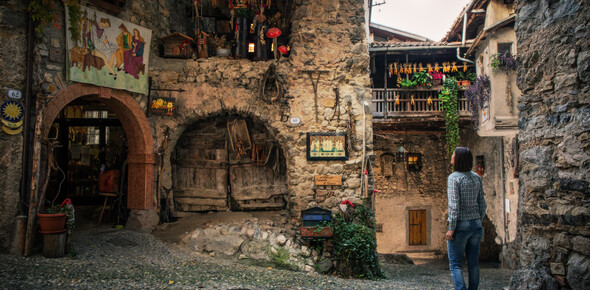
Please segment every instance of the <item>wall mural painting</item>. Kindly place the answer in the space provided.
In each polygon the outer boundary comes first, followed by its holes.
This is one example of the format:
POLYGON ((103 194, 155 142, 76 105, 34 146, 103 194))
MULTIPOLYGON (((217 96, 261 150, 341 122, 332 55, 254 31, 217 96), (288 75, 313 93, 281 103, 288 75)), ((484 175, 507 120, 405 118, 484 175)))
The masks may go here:
POLYGON ((66 10, 67 38, 67 76, 68 80, 125 90, 144 94, 148 94, 148 66, 152 31, 145 28, 81 5, 79 19, 73 26, 70 22, 69 14, 66 10))
POLYGON ((346 133, 307 133, 307 160, 348 160, 349 156, 347 138, 346 133))

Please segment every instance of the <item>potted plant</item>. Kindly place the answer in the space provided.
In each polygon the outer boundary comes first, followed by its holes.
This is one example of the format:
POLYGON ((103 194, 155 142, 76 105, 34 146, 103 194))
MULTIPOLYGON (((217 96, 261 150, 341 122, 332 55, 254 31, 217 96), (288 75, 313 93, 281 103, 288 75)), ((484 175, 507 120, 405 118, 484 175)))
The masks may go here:
POLYGON ((433 78, 428 72, 424 71, 420 72, 419 70, 412 75, 412 80, 416 82, 417 84, 418 85, 429 88, 432 87, 433 78))
POLYGON ((504 53, 506 54, 495 54, 491 56, 490 57, 490 65, 494 71, 497 71, 499 68, 504 67, 505 73, 507 74, 517 66, 518 64, 516 57, 508 53, 504 53))
POLYGON ((400 84, 402 88, 409 89, 416 86, 417 84, 417 82, 412 80, 402 80, 400 84))
POLYGON ((227 41, 227 36, 225 35, 219 36, 215 35, 213 38, 213 45, 215 45, 216 49, 216 55, 220 57, 226 57, 230 55, 230 43, 231 42, 227 41))
POLYGON ((440 72, 433 72, 435 71, 428 73, 431 75, 433 82, 434 85, 442 85, 442 81, 444 77, 444 73, 440 72))

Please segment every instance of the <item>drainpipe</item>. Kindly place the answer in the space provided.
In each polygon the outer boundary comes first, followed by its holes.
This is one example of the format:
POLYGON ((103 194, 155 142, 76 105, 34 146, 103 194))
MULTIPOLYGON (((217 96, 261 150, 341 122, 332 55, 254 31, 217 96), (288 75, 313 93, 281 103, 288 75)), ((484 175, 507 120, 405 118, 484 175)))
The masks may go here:
POLYGON ((34 30, 33 28, 34 24, 30 10, 27 14, 28 21, 27 32, 27 39, 26 82, 24 98, 25 96, 25 107, 23 127, 24 135, 23 141, 22 166, 21 183, 20 187, 21 209, 24 214, 28 212, 27 206, 29 198, 30 176, 30 168, 29 164, 30 160, 31 136, 30 132, 31 124, 31 113, 33 106, 32 96, 33 76, 33 59, 34 37, 34 30))
MULTIPOLYGON (((462 39, 462 46, 465 46, 466 40, 466 33, 467 19, 467 15, 468 9, 464 12, 463 16, 463 20, 462 39)), ((457 56, 456 56, 458 60, 466 62, 472 64, 474 64, 474 62, 468 59, 460 57, 460 47, 457 47, 457 56)))
MULTIPOLYGON (((465 8, 465 13, 463 13, 463 33, 461 36, 461 46, 465 46, 465 42, 468 40, 464 39, 467 37, 467 13, 473 4, 473 2, 472 1, 470 6, 466 9, 465 8)), ((467 63, 474 64, 474 62, 465 58, 461 58, 461 48, 457 46, 457 59, 461 61, 463 61, 467 63)))

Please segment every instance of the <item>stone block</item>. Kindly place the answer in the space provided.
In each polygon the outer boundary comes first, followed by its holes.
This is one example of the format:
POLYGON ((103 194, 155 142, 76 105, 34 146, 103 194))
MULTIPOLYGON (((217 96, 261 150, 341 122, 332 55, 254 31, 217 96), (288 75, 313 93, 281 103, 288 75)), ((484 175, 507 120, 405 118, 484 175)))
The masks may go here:
POLYGON ((565 267, 563 263, 552 263, 554 262, 550 263, 551 273, 554 275, 565 275, 565 267))
POLYGON ((572 248, 573 250, 581 253, 587 256, 590 256, 590 239, 586 237, 581 236, 577 236, 572 239, 572 248))
POLYGON ((126 228, 130 230, 147 233, 151 233, 156 226, 158 225, 159 221, 159 216, 154 210, 148 209, 143 210, 135 209, 130 211, 129 217, 127 221, 126 228))
POLYGON ((590 259, 586 256, 575 253, 570 256, 567 266, 567 281, 572 289, 590 289, 590 275, 587 274, 590 273, 590 259))

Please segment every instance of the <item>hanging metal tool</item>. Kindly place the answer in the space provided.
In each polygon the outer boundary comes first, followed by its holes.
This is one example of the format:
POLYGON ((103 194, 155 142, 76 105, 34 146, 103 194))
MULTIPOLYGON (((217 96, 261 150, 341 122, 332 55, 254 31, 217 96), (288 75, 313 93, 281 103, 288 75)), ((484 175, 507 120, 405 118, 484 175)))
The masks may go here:
POLYGON ((339 89, 337 88, 333 88, 335 94, 335 98, 334 113, 331 119, 329 120, 333 120, 335 116, 337 117, 337 121, 340 121, 341 112, 340 107, 340 100, 339 89))
POLYGON ((304 72, 308 74, 310 78, 313 87, 314 95, 315 120, 317 122, 319 122, 318 109, 318 101, 317 88, 322 73, 326 73, 330 71, 324 70, 302 70, 302 72, 304 72), (313 74, 315 72, 319 73, 318 74, 316 79, 314 83, 313 74))

